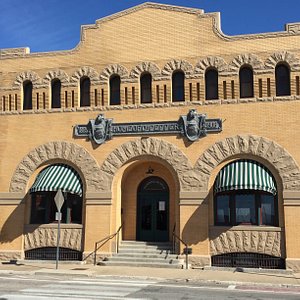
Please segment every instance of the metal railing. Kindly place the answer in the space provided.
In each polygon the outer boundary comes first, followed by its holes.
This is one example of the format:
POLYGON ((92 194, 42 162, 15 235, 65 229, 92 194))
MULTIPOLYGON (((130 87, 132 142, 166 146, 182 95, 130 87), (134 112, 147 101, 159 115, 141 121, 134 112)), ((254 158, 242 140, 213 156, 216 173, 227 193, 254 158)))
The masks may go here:
POLYGON ((94 265, 96 265, 97 259, 97 251, 109 241, 116 237, 116 253, 120 252, 119 251, 119 236, 120 232, 123 227, 123 222, 116 232, 106 237, 99 241, 95 242, 94 257, 94 265))
POLYGON ((173 253, 175 253, 176 249, 175 251, 176 245, 176 239, 178 240, 185 246, 184 253, 186 257, 185 261, 186 263, 186 269, 188 269, 189 263, 188 256, 190 249, 190 247, 189 249, 187 243, 182 240, 175 232, 176 224, 175 224, 173 228, 172 237, 172 241, 173 253))

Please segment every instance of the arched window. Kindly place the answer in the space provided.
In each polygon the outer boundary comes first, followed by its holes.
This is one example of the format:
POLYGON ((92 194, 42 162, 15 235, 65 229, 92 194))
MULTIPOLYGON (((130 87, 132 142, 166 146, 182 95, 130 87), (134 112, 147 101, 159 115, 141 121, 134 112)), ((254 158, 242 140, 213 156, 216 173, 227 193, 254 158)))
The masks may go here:
POLYGON ((54 198, 59 188, 63 192, 64 198, 64 203, 61 210, 62 214, 62 223, 73 223, 82 224, 82 183, 79 174, 70 166, 63 164, 54 164, 46 167, 40 172, 30 190, 31 196, 31 216, 30 220, 31 224, 45 224, 55 222, 55 214, 57 210, 54 198))
POLYGON ((275 179, 269 170, 258 162, 251 160, 237 160, 223 167, 216 178, 214 186, 214 203, 215 225, 227 226, 244 225, 258 225, 278 226, 278 218, 277 191, 275 179))
POLYGON ((183 71, 179 70, 175 71, 174 71, 172 75, 172 101, 175 102, 184 101, 185 99, 185 91, 184 87, 185 81, 185 75, 183 71))
POLYGON ((276 89, 276 96, 287 96, 291 95, 290 80, 290 71, 289 67, 282 63, 278 63, 275 69, 276 89))
POLYGON ((59 79, 53 79, 51 83, 51 107, 54 108, 60 108, 61 106, 61 83, 59 79))
POLYGON ((25 81, 23 84, 23 110, 31 110, 32 108, 32 95, 33 85, 31 81, 25 81))
POLYGON ((80 105, 81 107, 90 106, 90 79, 87 77, 82 77, 80 81, 80 105))
POLYGON ((119 75, 114 75, 112 76, 111 76, 109 84, 110 84, 110 105, 120 105, 121 103, 120 90, 120 86, 121 80, 119 75))
POLYGON ((152 78, 151 74, 147 72, 148 73, 143 73, 140 78, 140 85, 141 99, 141 103, 151 103, 152 101, 152 78))
POLYGON ((251 98, 254 96, 253 81, 253 72, 251 68, 247 66, 245 66, 241 68, 239 73, 240 87, 240 98, 251 98))
POLYGON ((206 100, 213 100, 218 99, 218 71, 215 69, 210 69, 206 71, 205 76, 205 86, 206 100))

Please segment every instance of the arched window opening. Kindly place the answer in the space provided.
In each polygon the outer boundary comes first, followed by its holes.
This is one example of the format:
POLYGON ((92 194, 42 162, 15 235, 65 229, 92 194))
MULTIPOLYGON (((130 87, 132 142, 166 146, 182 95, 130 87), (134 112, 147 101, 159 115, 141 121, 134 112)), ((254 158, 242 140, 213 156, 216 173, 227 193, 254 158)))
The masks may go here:
POLYGON ((51 83, 51 107, 54 108, 60 108, 61 106, 61 81, 58 79, 53 79, 51 83))
POLYGON ((239 160, 231 163, 222 168, 217 177, 214 185, 215 225, 225 226, 248 225, 259 225, 278 226, 278 216, 277 193, 276 183, 274 178, 270 171, 258 162, 251 160, 239 160))
POLYGON ((151 103, 152 101, 152 77, 150 73, 145 73, 141 75, 140 82, 141 99, 141 103, 151 103))
POLYGON ((31 213, 30 224, 46 224, 55 222, 55 214, 57 210, 54 198, 58 190, 61 189, 65 200, 61 210, 62 214, 62 223, 73 223, 82 224, 82 183, 79 174, 70 166, 63 164, 53 164, 43 169, 38 175, 30 190, 31 196, 31 213))
POLYGON ((90 106, 90 79, 87 77, 82 77, 80 81, 80 106, 83 107, 90 106))
POLYGON ((23 84, 23 110, 31 110, 32 108, 32 97, 33 85, 31 81, 25 81, 23 84))
POLYGON ((206 71, 205 76, 205 86, 206 100, 215 100, 219 98, 218 93, 218 71, 215 69, 210 69, 206 71))
POLYGON ((250 98, 254 97, 253 78, 253 72, 251 68, 246 66, 241 68, 239 73, 240 87, 240 98, 250 98))
POLYGON ((177 71, 173 72, 172 79, 172 101, 174 102, 185 101, 185 91, 184 87, 185 83, 185 76, 184 72, 179 70, 180 71, 177 71))
POLYGON ((276 89, 276 96, 287 96, 291 95, 290 78, 290 70, 287 65, 280 63, 282 64, 277 64, 276 68, 275 69, 276 89))
POLYGON ((113 75, 110 79, 110 105, 119 105, 121 104, 120 89, 121 80, 119 75, 113 75))

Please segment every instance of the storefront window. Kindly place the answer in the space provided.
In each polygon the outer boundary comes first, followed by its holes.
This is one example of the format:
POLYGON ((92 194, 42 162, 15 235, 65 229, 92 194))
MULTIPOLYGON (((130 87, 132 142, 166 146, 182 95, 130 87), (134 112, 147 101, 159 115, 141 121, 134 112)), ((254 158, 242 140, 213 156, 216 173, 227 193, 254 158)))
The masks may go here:
POLYGON ((263 225, 276 226, 278 225, 276 209, 276 205, 277 197, 272 194, 259 191, 238 192, 232 191, 217 194, 215 197, 215 224, 218 225, 232 226, 241 225, 263 225))
MULTIPOLYGON (((37 192, 31 194, 32 199, 31 212, 31 224, 46 224, 56 222, 55 217, 57 210, 56 205, 54 199, 56 192, 37 192)), ((82 197, 74 194, 68 193, 64 193, 65 202, 64 203, 61 210, 62 214, 62 223, 71 223, 82 224, 82 197)))

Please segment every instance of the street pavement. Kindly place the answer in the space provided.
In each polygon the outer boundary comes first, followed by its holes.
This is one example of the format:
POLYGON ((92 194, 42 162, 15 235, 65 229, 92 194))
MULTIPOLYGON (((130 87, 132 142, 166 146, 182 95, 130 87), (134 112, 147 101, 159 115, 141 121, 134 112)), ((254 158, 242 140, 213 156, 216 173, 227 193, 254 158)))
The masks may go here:
POLYGON ((71 263, 59 262, 58 269, 56 269, 55 261, 51 262, 31 261, 22 261, 17 263, 4 262, 0 263, 0 274, 39 275, 48 275, 76 277, 103 278, 117 278, 119 277, 131 279, 162 281, 169 280, 175 282, 206 283, 223 283, 237 285, 274 287, 279 288, 294 288, 300 291, 300 273, 284 270, 279 270, 245 269, 241 268, 235 269, 210 268, 200 269, 174 269, 160 268, 138 267, 96 266, 89 264, 71 263))

